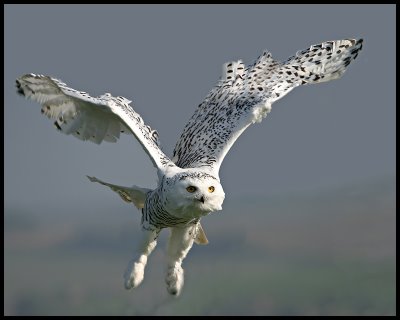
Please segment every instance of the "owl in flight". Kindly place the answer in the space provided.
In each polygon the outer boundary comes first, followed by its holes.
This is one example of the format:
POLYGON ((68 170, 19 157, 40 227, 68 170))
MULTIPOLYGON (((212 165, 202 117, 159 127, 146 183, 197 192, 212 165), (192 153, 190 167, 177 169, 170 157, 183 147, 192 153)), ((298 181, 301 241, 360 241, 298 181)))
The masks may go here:
POLYGON ((49 118, 53 119, 55 128, 65 134, 70 134, 81 140, 88 140, 98 144, 103 141, 116 142, 121 133, 133 134, 147 153, 156 169, 158 176, 158 186, 153 190, 137 186, 125 187, 104 182, 94 177, 87 177, 93 182, 97 182, 110 188, 117 193, 124 201, 133 203, 141 212, 142 239, 137 251, 137 255, 130 261, 124 275, 125 287, 129 289, 139 286, 144 278, 144 271, 148 257, 155 247, 159 233, 164 228, 170 228, 170 236, 168 241, 166 281, 168 293, 179 296, 184 282, 184 271, 181 264, 194 243, 205 244, 209 242, 200 224, 201 218, 215 211, 221 210, 225 195, 219 177, 219 170, 224 157, 241 133, 253 123, 260 122, 270 112, 272 103, 281 98, 297 86, 324 82, 340 78, 361 49, 363 40, 347 39, 335 41, 328 41, 298 52, 284 62, 276 61, 268 51, 264 51, 253 64, 246 66, 240 60, 227 63, 223 66, 222 77, 197 108, 185 127, 175 147, 172 157, 168 157, 161 149, 157 132, 144 123, 140 115, 134 111, 130 100, 120 96, 115 97, 108 93, 95 98, 84 92, 72 89, 61 81, 45 75, 26 74, 15 80, 18 93, 41 104, 41 112, 49 118))

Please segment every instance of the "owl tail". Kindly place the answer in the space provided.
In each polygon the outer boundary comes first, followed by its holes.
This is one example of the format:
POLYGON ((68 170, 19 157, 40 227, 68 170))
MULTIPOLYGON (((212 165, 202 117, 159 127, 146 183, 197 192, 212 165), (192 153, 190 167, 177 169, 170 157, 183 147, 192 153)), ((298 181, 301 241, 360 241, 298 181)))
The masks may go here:
POLYGON ((129 203, 131 202, 139 209, 143 208, 145 203, 146 197, 147 192, 151 191, 151 189, 143 188, 135 186, 129 187, 120 186, 104 182, 94 177, 87 176, 90 181, 93 182, 97 182, 103 185, 107 186, 117 193, 124 201, 129 203))
POLYGON ((288 59, 283 65, 281 71, 286 73, 291 81, 301 84, 308 84, 324 82, 340 78, 346 70, 347 66, 358 56, 358 53, 362 48, 363 39, 356 40, 354 39, 345 39, 347 40, 329 41, 320 44, 314 45, 309 48, 302 51, 298 51, 295 56, 288 59))
POLYGON ((197 228, 197 232, 196 236, 194 240, 195 243, 200 245, 204 245, 208 244, 209 241, 208 240, 202 227, 200 223, 198 223, 197 228))

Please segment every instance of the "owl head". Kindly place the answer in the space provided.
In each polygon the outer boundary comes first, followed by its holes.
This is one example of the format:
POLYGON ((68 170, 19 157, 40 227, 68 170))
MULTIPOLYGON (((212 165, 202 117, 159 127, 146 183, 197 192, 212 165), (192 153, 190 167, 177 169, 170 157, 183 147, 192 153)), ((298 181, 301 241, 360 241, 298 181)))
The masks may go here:
POLYGON ((222 206, 225 196, 223 189, 218 179, 207 173, 195 171, 187 171, 176 174, 172 179, 167 179, 163 190, 166 197, 166 206, 168 211, 172 214, 176 214, 180 216, 189 214, 193 214, 193 217, 206 215, 214 211, 222 210, 222 206))

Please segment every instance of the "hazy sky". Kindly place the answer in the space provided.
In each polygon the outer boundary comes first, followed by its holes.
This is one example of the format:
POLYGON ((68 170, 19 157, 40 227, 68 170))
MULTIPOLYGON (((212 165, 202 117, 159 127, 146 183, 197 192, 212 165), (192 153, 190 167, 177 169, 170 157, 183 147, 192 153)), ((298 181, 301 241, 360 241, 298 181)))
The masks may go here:
POLYGON ((228 198, 253 194, 266 195, 312 190, 395 174, 395 5, 88 5, 6 5, 5 10, 4 113, 5 205, 42 210, 56 210, 60 207, 76 209, 95 199, 116 200, 109 190, 89 182, 84 175, 92 175, 115 184, 155 187, 156 173, 147 156, 133 137, 124 135, 116 144, 104 143, 97 145, 58 133, 48 119, 40 114, 40 105, 17 96, 14 85, 16 77, 31 72, 58 77, 72 87, 95 96, 108 92, 132 99, 135 109, 149 125, 158 130, 164 150, 169 156, 187 120, 220 77, 223 63, 239 58, 249 65, 265 49, 270 50, 274 58, 282 60, 311 45, 330 40, 362 37, 365 41, 363 51, 340 80, 296 89, 273 105, 272 111, 262 123, 251 126, 236 142, 224 160, 220 174, 228 198))

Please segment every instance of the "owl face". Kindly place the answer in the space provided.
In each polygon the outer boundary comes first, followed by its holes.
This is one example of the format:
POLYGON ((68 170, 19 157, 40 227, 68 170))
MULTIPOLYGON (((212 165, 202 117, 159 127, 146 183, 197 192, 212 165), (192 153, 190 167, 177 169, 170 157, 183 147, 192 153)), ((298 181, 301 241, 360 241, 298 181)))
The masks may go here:
POLYGON ((218 179, 206 173, 201 173, 192 172, 188 173, 180 174, 170 181, 170 187, 164 189, 166 194, 167 199, 166 203, 167 209, 171 214, 175 213, 181 216, 199 216, 206 215, 214 211, 222 210, 222 206, 225 196, 223 189, 218 179))

